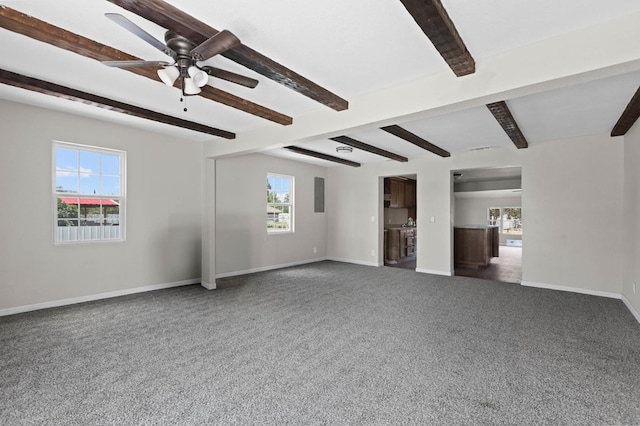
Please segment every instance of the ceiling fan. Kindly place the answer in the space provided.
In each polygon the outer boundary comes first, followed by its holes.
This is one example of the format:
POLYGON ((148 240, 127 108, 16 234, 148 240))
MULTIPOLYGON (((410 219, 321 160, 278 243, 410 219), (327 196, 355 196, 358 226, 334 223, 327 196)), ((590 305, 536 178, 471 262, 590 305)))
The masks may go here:
POLYGON ((164 53, 173 58, 174 63, 163 61, 101 61, 105 65, 113 67, 162 67, 157 72, 161 80, 166 84, 173 87, 175 81, 179 78, 180 86, 184 96, 190 96, 199 94, 202 87, 208 83, 208 75, 250 88, 256 88, 258 80, 208 65, 200 66, 198 62, 203 61, 240 45, 240 40, 228 30, 223 30, 198 45, 170 30, 165 33, 165 44, 158 40, 124 16, 116 13, 106 13, 105 16, 164 53))

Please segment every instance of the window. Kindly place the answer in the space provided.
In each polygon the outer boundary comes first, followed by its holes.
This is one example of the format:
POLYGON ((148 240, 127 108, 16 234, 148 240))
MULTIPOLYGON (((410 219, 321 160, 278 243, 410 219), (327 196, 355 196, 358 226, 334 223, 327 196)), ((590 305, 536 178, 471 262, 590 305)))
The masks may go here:
POLYGON ((294 204, 293 194, 294 186, 294 180, 293 176, 280 175, 274 174, 267 174, 267 205, 266 209, 267 217, 267 231, 270 233, 276 233, 293 232, 294 204))
POLYGON ((488 225, 495 225, 499 226, 500 233, 514 235, 522 235, 522 211, 521 207, 490 207, 488 210, 488 225))
POLYGON ((59 142, 53 142, 53 169, 54 243, 63 243, 102 241, 124 241, 125 172, 126 152, 59 142))

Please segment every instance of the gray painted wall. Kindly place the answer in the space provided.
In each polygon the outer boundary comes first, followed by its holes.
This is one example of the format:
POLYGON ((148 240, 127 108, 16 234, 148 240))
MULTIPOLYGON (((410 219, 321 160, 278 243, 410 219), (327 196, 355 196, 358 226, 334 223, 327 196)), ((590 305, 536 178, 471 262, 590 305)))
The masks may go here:
POLYGON ((201 227, 201 178, 202 144, 95 120, 8 102, 0 101, 0 115, 2 122, 2 134, 0 138, 0 192, 3 202, 0 212, 1 236, 0 251, 0 309, 41 303, 199 278, 201 273, 200 253, 201 227), (53 246, 52 157, 52 140, 57 140, 124 150, 127 154, 127 240, 122 243, 77 244, 65 246, 53 246))
MULTIPOLYGON (((215 242, 216 246, 216 276, 225 276, 258 270, 279 265, 286 265, 325 258, 328 212, 314 212, 314 177, 326 178, 326 168, 260 154, 253 154, 244 156, 216 160, 215 190, 216 194, 215 242), (295 232, 284 234, 267 234, 266 225, 266 181, 268 172, 294 176, 295 182, 295 232)), ((331 208, 327 202, 326 207, 331 208)))
POLYGON ((607 225, 622 222, 623 154, 623 139, 603 135, 532 144, 528 149, 503 148, 458 154, 446 159, 433 156, 405 163, 383 162, 355 169, 347 167, 332 167, 328 172, 330 215, 328 257, 375 265, 381 262, 379 254, 382 243, 380 235, 381 221, 369 219, 377 213, 380 196, 379 176, 412 173, 417 175, 417 217, 419 228, 417 251, 417 268, 421 271, 449 275, 452 270, 451 232, 454 210, 452 195, 451 170, 481 167, 522 165, 522 206, 526 214, 526 231, 523 252, 523 280, 531 283, 613 293, 622 292, 622 228, 607 225), (573 217, 571 221, 558 221, 556 217, 573 217))
POLYGON ((636 123, 625 137, 625 148, 624 171, 625 180, 624 187, 624 220, 623 224, 624 246, 624 260, 622 293, 634 307, 636 312, 640 313, 640 263, 639 259, 640 249, 640 166, 640 123, 636 123), (636 289, 634 293, 634 281, 636 289))
POLYGON ((187 280, 197 280, 201 275, 202 208, 210 204, 215 211, 214 229, 204 229, 215 241, 207 267, 220 276, 327 258, 371 265, 382 265, 382 176, 415 174, 417 178, 417 216, 419 227, 417 266, 419 271, 449 275, 452 269, 451 238, 455 204, 452 194, 451 170, 522 164, 522 205, 526 215, 526 233, 523 251, 523 281, 623 295, 640 311, 640 296, 633 292, 633 282, 640 282, 640 268, 635 261, 639 252, 640 173, 635 165, 640 158, 640 131, 636 125, 626 138, 611 138, 605 135, 531 144, 525 151, 508 148, 465 153, 444 159, 433 156, 404 163, 385 161, 356 169, 348 167, 325 168, 259 154, 216 160, 211 172, 203 173, 203 153, 201 144, 85 118, 0 101, 3 130, 0 146, 0 188, 6 201, 0 212, 3 236, 0 259, 0 309, 187 280), (126 150, 128 154, 127 242, 56 247, 52 243, 51 140, 59 140, 126 150), (287 235, 267 235, 265 228, 265 179, 268 172, 296 175, 296 233, 287 235), (326 213, 313 213, 313 177, 326 178, 326 213), (212 179, 216 203, 210 203, 213 191, 203 189, 212 179), (559 216, 576 218, 570 222, 555 220, 559 216), (624 228, 610 225, 624 222, 624 228))

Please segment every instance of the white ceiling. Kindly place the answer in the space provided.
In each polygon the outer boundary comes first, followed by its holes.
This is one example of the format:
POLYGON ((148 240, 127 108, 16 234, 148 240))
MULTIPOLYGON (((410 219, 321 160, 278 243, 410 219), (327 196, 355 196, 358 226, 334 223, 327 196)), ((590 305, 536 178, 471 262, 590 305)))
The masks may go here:
MULTIPOLYGON (((230 29, 245 44, 348 100, 447 71, 448 67, 399 0, 326 0, 321 2, 236 0, 170 0, 171 4, 217 29, 230 29)), ((120 69, 109 68, 97 62, 0 28, 2 44, 1 68, 237 133, 256 132, 279 125, 200 97, 188 98, 188 112, 183 112, 178 90, 120 69)), ((640 0, 541 0, 534 2, 494 0, 441 0, 480 69, 486 58, 626 16, 635 16, 640 27, 640 0)), ((607 134, 640 84, 640 72, 636 66, 628 72, 582 83, 573 80, 568 86, 505 99, 529 144, 589 134, 607 134)), ((163 39, 164 29, 103 0, 0 0, 3 4, 55 25, 147 60, 167 60, 166 56, 104 17, 104 13, 113 12, 122 14, 159 39, 163 39)), ((476 106, 397 124, 453 154, 477 147, 514 146, 486 108, 476 106)), ((295 141, 296 122, 302 117, 328 108, 218 55, 206 63, 259 79, 259 86, 253 90, 212 78, 209 84, 293 117, 291 140, 295 141)), ((209 141, 211 136, 11 87, 0 84, 0 98, 79 114, 170 134, 193 141, 209 141)), ((413 159, 432 154, 380 130, 374 124, 352 131, 346 125, 342 134, 413 159)), ((319 133, 317 138, 307 137, 297 146, 363 163, 391 160, 356 149, 350 154, 337 155, 335 148, 340 145, 319 133)), ((329 166, 336 164, 275 148, 266 153, 329 166)), ((594 45, 593 56, 607 55, 607 47, 594 45)))

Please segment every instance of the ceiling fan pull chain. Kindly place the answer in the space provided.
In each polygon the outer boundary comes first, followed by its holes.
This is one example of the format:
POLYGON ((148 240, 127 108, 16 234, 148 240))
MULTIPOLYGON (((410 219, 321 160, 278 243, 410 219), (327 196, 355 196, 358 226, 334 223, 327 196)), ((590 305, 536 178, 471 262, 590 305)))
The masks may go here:
POLYGON ((180 97, 180 101, 181 103, 184 102, 184 112, 187 112, 186 100, 187 96, 184 91, 184 79, 182 76, 180 79, 180 85, 182 96, 180 97))

